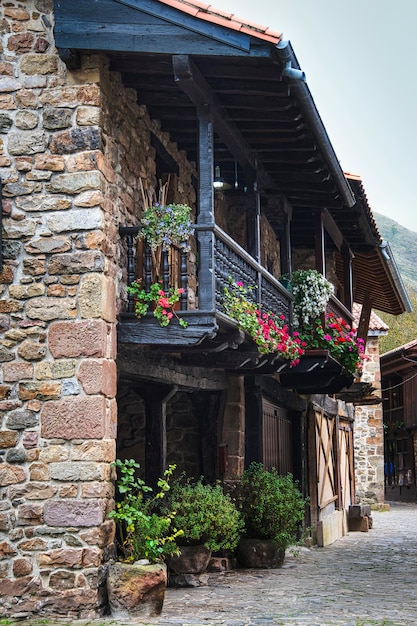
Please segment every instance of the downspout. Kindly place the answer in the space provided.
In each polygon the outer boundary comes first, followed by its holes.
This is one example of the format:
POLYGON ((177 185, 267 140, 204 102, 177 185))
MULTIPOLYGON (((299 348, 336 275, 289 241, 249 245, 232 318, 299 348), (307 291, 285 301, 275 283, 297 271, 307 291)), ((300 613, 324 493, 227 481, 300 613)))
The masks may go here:
POLYGON ((300 104, 319 148, 324 155, 327 166, 335 179, 340 193, 344 203, 348 208, 352 208, 356 202, 355 197, 341 167, 328 136, 309 89, 305 81, 305 74, 300 70, 299 65, 291 44, 289 41, 280 41, 276 47, 279 59, 284 67, 282 75, 288 77, 293 92, 300 104))

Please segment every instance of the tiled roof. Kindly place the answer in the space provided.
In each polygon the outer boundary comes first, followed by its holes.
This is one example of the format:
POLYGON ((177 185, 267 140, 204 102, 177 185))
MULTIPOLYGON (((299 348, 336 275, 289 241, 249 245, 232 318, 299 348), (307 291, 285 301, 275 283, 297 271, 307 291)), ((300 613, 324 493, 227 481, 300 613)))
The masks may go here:
POLYGON ((363 202, 363 208, 366 210, 368 219, 371 227, 373 229, 374 233, 379 239, 382 243, 382 237, 380 233, 376 222, 369 204, 368 200, 363 183, 362 178, 358 175, 346 172, 345 171, 345 175, 348 181, 355 181, 359 186, 362 194, 363 202))
POLYGON ((216 8, 213 5, 204 3, 197 0, 159 0, 160 2, 173 8, 203 20, 237 31, 241 32, 276 45, 282 39, 282 34, 271 30, 267 27, 251 22, 242 18, 239 18, 235 15, 216 8))
MULTIPOLYGON (((369 323, 369 331, 388 331, 389 327, 373 310, 371 312, 369 323)), ((354 302, 353 306, 352 311, 354 318, 354 323, 356 327, 358 326, 362 309, 362 305, 354 302)))

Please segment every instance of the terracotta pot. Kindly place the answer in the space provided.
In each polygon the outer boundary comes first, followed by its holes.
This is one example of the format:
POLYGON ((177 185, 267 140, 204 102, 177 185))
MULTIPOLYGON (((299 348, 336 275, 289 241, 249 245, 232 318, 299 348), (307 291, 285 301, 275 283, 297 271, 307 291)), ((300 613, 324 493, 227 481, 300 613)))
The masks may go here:
POLYGON ((164 596, 167 583, 167 569, 164 563, 150 564, 144 564, 140 562, 129 564, 118 562, 110 562, 108 570, 107 583, 108 597, 112 618, 126 618, 138 616, 143 617, 151 617, 160 615, 163 607, 164 596))
POLYGON ((168 564, 169 570, 175 574, 200 574, 206 570, 210 560, 212 552, 203 545, 197 545, 193 546, 180 546, 181 554, 177 556, 170 557, 168 564))
POLYGON ((244 539, 239 542, 237 554, 239 565, 245 568, 257 568, 268 569, 281 567, 284 561, 285 554, 285 550, 279 549, 277 545, 270 540, 256 539, 244 539))

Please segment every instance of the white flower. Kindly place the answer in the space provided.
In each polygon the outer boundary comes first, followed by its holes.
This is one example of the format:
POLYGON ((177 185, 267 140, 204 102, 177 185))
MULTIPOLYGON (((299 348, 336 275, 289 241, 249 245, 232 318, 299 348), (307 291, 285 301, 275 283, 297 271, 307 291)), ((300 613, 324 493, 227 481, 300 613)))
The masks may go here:
POLYGON ((308 324, 310 320, 319 317, 326 309, 327 304, 331 296, 334 292, 334 287, 325 277, 316 270, 297 270, 292 275, 292 292, 294 296, 294 325, 304 324, 308 324))

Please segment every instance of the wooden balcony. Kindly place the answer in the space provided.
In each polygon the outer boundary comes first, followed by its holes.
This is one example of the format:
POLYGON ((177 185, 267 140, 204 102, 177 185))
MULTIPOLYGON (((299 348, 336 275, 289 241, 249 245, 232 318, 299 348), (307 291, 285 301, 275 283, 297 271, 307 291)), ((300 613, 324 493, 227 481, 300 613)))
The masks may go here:
MULTIPOLYGON (((195 229, 198 243, 197 286, 197 308, 187 310, 187 298, 183 296, 177 314, 187 322, 187 328, 181 327, 175 319, 166 327, 162 327, 150 311, 140 320, 135 316, 133 297, 129 296, 125 311, 121 314, 118 329, 119 342, 153 347, 163 351, 180 353, 184 364, 201 365, 201 352, 205 354, 204 365, 208 367, 220 367, 233 370, 245 368, 249 370, 276 371, 277 355, 266 356, 260 355, 254 342, 238 329, 236 321, 227 316, 223 311, 222 303, 224 290, 229 284, 229 278, 254 288, 248 296, 258 303, 262 303, 264 309, 285 318, 287 324, 292 324, 292 295, 287 289, 227 234, 215 225, 209 227, 197 225, 195 229)), ((145 287, 149 288, 153 277, 152 258, 149 250, 144 250, 144 258, 138 258, 136 241, 138 228, 121 226, 120 233, 126 240, 128 285, 132 283, 138 276, 142 277, 145 287)), ((187 290, 188 282, 186 255, 182 254, 176 262, 181 271, 176 270, 180 286, 187 290)), ((164 253, 162 261, 162 282, 165 289, 169 286, 171 271, 169 253, 164 253)))

